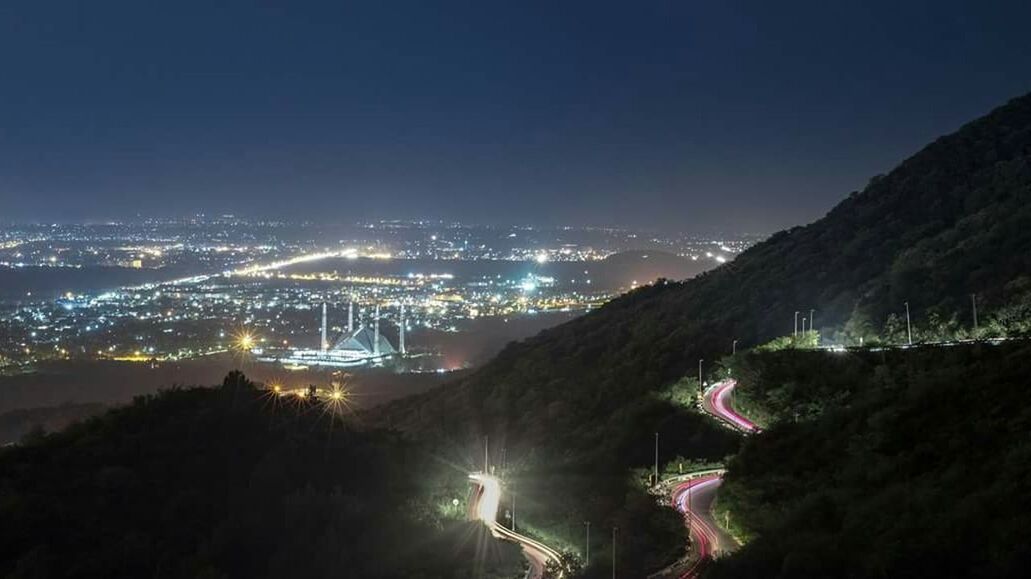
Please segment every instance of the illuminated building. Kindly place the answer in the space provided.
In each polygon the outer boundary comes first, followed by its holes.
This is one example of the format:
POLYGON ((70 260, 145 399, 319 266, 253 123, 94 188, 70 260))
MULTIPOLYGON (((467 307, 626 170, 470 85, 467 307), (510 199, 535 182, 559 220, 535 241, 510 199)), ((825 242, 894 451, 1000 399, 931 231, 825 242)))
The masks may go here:
POLYGON ((404 310, 401 306, 399 334, 400 352, 380 331, 380 306, 376 304, 372 327, 361 325, 355 330, 353 326, 353 306, 349 303, 348 330, 330 347, 326 339, 327 331, 326 305, 323 303, 320 333, 320 349, 290 349, 277 354, 272 351, 257 358, 262 361, 277 362, 288 365, 344 367, 363 365, 380 361, 398 354, 405 355, 404 344, 404 310))

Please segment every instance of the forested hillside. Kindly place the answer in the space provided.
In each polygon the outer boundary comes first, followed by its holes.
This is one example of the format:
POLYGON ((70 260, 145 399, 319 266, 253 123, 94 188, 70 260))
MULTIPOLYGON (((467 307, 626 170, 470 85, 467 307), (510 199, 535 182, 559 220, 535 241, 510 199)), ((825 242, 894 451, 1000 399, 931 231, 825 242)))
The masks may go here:
POLYGON ((221 388, 178 389, 146 397, 58 433, 29 437, 20 445, 0 449, 0 576, 14 578, 107 577, 203 578, 238 577, 365 577, 398 578, 507 577, 520 575, 524 563, 517 547, 489 540, 482 524, 463 522, 469 488, 466 473, 437 461, 432 451, 387 432, 357 430, 343 423, 327 404, 258 390, 241 375, 233 373, 221 388))
POLYGON ((971 294, 977 294, 984 315, 1031 293, 1031 98, 1030 94, 1015 100, 950 135, 939 139, 884 176, 875 177, 863 191, 854 193, 816 223, 779 233, 747 251, 732 262, 684 283, 663 282, 633 291, 590 314, 510 346, 477 374, 427 395, 395 404, 385 419, 414 431, 433 427, 437 405, 469 410, 486 424, 473 424, 474 431, 497 429, 533 442, 555 441, 587 421, 609 415, 629 399, 688 374, 700 358, 712 359, 727 354, 734 339, 744 348, 793 331, 793 312, 815 309, 816 328, 827 339, 877 338, 891 313, 901 314, 908 300, 918 329, 930 315, 969 323, 971 294), (563 417, 558 423, 541 427, 542 410, 563 417))
MULTIPOLYGON (((748 250, 732 262, 686 282, 662 281, 626 294, 594 312, 510 346, 473 376, 376 411, 369 420, 461 448, 471 457, 485 434, 505 445, 510 463, 524 460, 530 472, 543 472, 565 463, 591 464, 604 473, 648 463, 651 434, 680 415, 675 407, 658 403, 662 390, 686 375, 695 375, 701 358, 709 371, 737 339, 739 350, 792 332, 795 311, 815 310, 815 329, 824 340, 848 344, 897 339, 905 302, 909 302, 917 340, 965 330, 971 324, 970 295, 976 294, 986 332, 1027 331, 1031 275, 1031 94, 1017 99, 933 143, 849 197, 816 223, 779 233, 748 250)), ((663 448, 670 454, 711 455, 733 446, 714 442, 706 426, 684 417, 676 430, 680 439, 663 448)), ((569 521, 582 514, 590 501, 565 495, 569 521)), ((623 507, 618 500, 609 500, 599 516, 613 521, 623 507)))
POLYGON ((731 462, 719 499, 719 511, 728 513, 739 534, 751 539, 742 551, 717 563, 710 577, 1021 577, 1031 562, 1024 541, 1031 516, 1031 446, 1027 434, 1031 419, 1031 391, 1027 387, 1031 345, 1024 341, 993 346, 986 344, 869 352, 779 352, 742 355, 734 362, 742 377, 735 393, 769 418, 770 428, 749 440, 731 462))

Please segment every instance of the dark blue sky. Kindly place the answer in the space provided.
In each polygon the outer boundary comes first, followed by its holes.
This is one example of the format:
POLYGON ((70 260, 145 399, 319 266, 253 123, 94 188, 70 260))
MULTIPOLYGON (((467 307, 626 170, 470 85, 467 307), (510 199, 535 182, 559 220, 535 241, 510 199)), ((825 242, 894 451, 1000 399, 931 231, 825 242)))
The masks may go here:
POLYGON ((426 217, 509 223, 625 224, 670 229, 770 230, 815 219, 875 173, 885 172, 921 145, 1031 88, 1031 2, 1015 1, 640 1, 327 1, 177 2, 7 0, 0 10, 0 219, 74 220, 215 212, 345 221, 369 217, 426 217))

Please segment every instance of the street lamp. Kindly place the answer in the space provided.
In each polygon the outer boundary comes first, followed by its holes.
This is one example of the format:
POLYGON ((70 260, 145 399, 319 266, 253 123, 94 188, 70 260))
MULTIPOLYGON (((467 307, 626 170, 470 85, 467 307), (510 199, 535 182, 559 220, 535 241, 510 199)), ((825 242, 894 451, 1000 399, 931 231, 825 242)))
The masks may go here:
POLYGON ((978 329, 978 324, 977 307, 976 294, 972 293, 970 296, 971 298, 973 314, 973 324, 975 333, 978 329))
POLYGON ((912 346, 912 337, 910 315, 910 309, 908 301, 904 302, 905 306, 906 313, 907 333, 907 337, 908 345, 912 346))
POLYGON ((613 526, 612 531, 612 579, 615 579, 616 575, 616 538, 618 527, 613 526))
POLYGON ((703 383, 703 374, 702 369, 703 359, 699 359, 698 364, 698 370, 699 392, 700 396, 704 396, 703 383))
POLYGON ((734 339, 732 345, 732 355, 736 355, 736 345, 738 341, 738 340, 734 339))
POLYGON ((692 482, 689 478, 687 489, 687 497, 686 508, 685 508, 689 534, 692 527, 691 495, 691 491, 693 486, 692 482))
POLYGON ((588 567, 590 564, 590 521, 585 521, 584 524, 586 528, 586 546, 585 567, 588 567))
POLYGON ((654 478, 654 485, 657 486, 659 481, 659 473, 658 469, 659 463, 659 433, 655 431, 655 449, 654 478))
POLYGON ((810 331, 813 331, 813 322, 815 309, 810 309, 809 314, 809 325, 810 331))
POLYGON ((798 332, 798 317, 800 312, 795 310, 794 315, 794 330, 793 337, 797 338, 798 332))

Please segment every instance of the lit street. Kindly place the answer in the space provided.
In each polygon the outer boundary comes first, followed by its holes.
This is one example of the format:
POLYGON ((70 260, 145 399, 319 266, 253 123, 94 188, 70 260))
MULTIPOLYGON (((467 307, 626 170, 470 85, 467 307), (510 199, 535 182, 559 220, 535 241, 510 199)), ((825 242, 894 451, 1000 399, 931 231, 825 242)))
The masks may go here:
POLYGON ((678 575, 682 579, 697 577, 708 561, 736 548, 737 544, 715 521, 712 516, 712 508, 719 488, 722 482, 722 474, 706 474, 682 483, 675 487, 672 494, 672 504, 689 521, 691 541, 694 551, 691 556, 692 561, 686 571, 678 575))
MULTIPOLYGON (((672 492, 672 506, 682 513, 688 526, 693 550, 688 568, 678 575, 682 579, 698 577, 707 562, 738 547, 737 542, 713 519, 712 508, 722 481, 722 471, 702 471, 675 486, 672 492)), ((736 429, 748 433, 757 431, 756 425, 735 411, 732 405, 732 394, 737 382, 731 378, 716 383, 705 391, 702 402, 702 410, 736 429)))
POLYGON ((736 380, 728 379, 716 383, 705 391, 702 402, 702 407, 704 411, 716 417, 737 429, 746 432, 754 432, 758 429, 755 424, 734 410, 732 404, 732 397, 733 391, 737 384, 736 380))
POLYGON ((471 507, 471 515, 485 523, 496 538, 517 542, 522 547, 524 555, 530 563, 530 570, 527 576, 533 579, 542 579, 548 561, 560 561, 560 554, 556 551, 537 541, 514 532, 497 522, 496 517, 501 497, 501 490, 500 481, 493 476, 476 473, 469 476, 470 480, 479 485, 480 491, 476 496, 475 502, 471 507))

